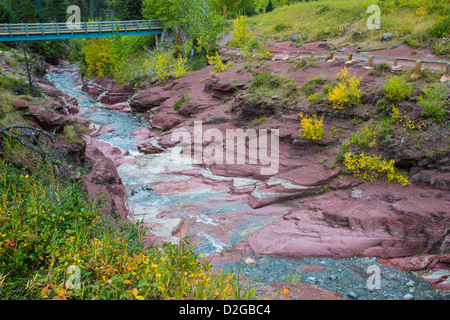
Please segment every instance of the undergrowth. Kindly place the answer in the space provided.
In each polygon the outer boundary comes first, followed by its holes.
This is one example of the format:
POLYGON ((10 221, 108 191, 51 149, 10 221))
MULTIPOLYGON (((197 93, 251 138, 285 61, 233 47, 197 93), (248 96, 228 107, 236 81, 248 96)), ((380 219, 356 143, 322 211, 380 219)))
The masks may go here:
POLYGON ((145 244, 145 235, 147 229, 138 224, 115 222, 101 214, 102 203, 96 203, 83 192, 79 182, 71 182, 64 185, 55 183, 47 185, 43 183, 47 170, 44 169, 31 174, 24 170, 19 170, 0 160, 0 299, 129 299, 133 300, 154 299, 251 299, 253 292, 238 292, 235 274, 214 270, 209 263, 200 261, 199 257, 184 238, 179 245, 165 244, 151 247, 145 244))

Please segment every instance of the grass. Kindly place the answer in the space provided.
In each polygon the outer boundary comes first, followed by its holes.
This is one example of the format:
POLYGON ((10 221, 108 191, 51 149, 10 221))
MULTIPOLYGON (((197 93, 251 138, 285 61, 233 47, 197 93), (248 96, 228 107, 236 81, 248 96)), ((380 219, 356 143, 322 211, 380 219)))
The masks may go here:
POLYGON ((300 96, 300 89, 297 84, 293 79, 287 78, 269 71, 264 71, 260 73, 255 73, 254 80, 251 85, 248 91, 250 99, 261 99, 266 98, 273 99, 276 95, 278 99, 284 103, 292 104, 297 102, 300 96))
POLYGON ((425 36, 428 29, 439 34, 445 25, 445 10, 439 10, 423 15, 416 15, 417 8, 411 7, 404 7, 387 10, 381 8, 381 30, 368 30, 366 23, 371 14, 366 13, 367 7, 377 1, 369 2, 354 0, 343 1, 333 0, 322 0, 296 3, 289 6, 279 7, 269 13, 247 18, 248 25, 253 35, 263 35, 267 37, 276 37, 287 42, 293 33, 301 33, 306 32, 307 37, 312 41, 318 41, 327 38, 330 44, 338 46, 357 42, 352 37, 352 31, 339 38, 336 37, 343 35, 349 25, 349 30, 357 32, 361 35, 358 43, 362 50, 371 50, 383 48, 387 46, 393 46, 403 43, 408 39, 417 46, 426 45, 430 40, 425 36), (394 40, 387 42, 381 41, 381 35, 390 31, 396 35, 394 40), (438 27, 433 28, 436 22, 440 23, 438 27), (283 24, 291 28, 282 28, 283 24))
POLYGON ((96 203, 82 190, 80 182, 61 183, 45 183, 48 170, 44 168, 31 174, 26 169, 20 170, 0 160, 0 299, 54 299, 58 300, 75 299, 124 299, 128 300, 161 299, 227 299, 252 298, 253 292, 238 290, 234 274, 214 270, 208 262, 202 261, 185 239, 178 245, 167 244, 149 247, 145 242, 145 234, 147 230, 138 224, 113 221, 101 214, 102 203, 96 203), (76 269, 81 280, 73 282, 68 269, 71 265, 76 269))

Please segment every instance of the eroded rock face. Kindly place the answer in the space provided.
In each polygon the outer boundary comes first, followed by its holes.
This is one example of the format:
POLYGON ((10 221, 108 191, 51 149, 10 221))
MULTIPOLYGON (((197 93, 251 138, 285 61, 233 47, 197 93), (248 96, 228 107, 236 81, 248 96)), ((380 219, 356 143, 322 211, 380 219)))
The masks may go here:
POLYGON ((82 87, 82 91, 89 93, 89 94, 94 96, 98 96, 105 92, 109 91, 114 85, 114 77, 113 75, 109 75, 109 76, 97 79, 93 81, 84 81, 82 87))
POLYGON ((433 253, 445 252, 450 247, 448 231, 450 223, 450 205, 441 192, 433 190, 425 190, 412 186, 404 188, 392 184, 389 188, 378 183, 370 183, 348 190, 342 190, 311 198, 300 200, 301 209, 297 210, 278 221, 252 235, 248 240, 249 246, 255 253, 294 257, 303 256, 312 257, 329 256, 343 258, 355 256, 373 256, 388 258, 412 256, 418 252, 433 253))
POLYGON ((63 131, 65 126, 69 125, 72 121, 64 115, 53 112, 42 106, 35 106, 30 110, 31 114, 42 128, 49 131, 55 131, 59 133, 63 131))
POLYGON ((126 102, 135 92, 133 88, 134 87, 123 85, 118 85, 103 93, 99 98, 101 103, 107 105, 112 105, 126 102))
POLYGON ((141 91, 130 99, 129 102, 132 111, 138 113, 143 113, 155 107, 160 105, 164 102, 170 98, 170 93, 164 90, 160 87, 154 87, 149 89, 141 91))
POLYGON ((103 212, 108 215, 115 213, 122 219, 125 219, 130 216, 125 200, 125 191, 115 165, 112 160, 105 156, 101 150, 94 146, 88 145, 85 152, 86 164, 92 167, 83 178, 83 185, 87 192, 93 197, 98 199, 104 197, 105 203, 103 207, 103 212))

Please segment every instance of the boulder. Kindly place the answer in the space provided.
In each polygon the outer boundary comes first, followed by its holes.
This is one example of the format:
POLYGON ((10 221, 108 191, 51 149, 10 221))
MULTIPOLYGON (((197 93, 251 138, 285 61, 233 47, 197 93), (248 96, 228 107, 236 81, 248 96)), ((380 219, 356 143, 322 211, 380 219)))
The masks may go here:
POLYGON ((170 92, 164 90, 160 87, 153 87, 146 90, 141 91, 130 99, 129 102, 132 112, 139 113, 143 113, 155 107, 160 105, 170 98, 171 96, 170 92))
POLYGON ((382 35, 382 40, 384 40, 384 41, 392 39, 395 35, 394 33, 386 33, 382 35))
POLYGON ((108 105, 112 105, 125 102, 129 100, 129 99, 135 92, 134 88, 130 86, 123 85, 119 85, 114 87, 100 95, 99 99, 102 104, 108 105))
POLYGON ((28 110, 28 103, 25 101, 15 101, 10 104, 17 110, 20 111, 28 110))
POLYGON ((31 114, 42 128, 49 131, 55 131, 60 134, 64 129, 64 127, 70 124, 71 120, 67 116, 53 112, 42 106, 34 106, 31 110, 31 114))

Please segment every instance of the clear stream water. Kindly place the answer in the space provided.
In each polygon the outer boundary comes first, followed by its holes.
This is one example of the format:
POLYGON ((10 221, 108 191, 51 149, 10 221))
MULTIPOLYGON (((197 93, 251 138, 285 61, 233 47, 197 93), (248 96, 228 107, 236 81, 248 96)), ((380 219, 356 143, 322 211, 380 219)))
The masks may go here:
MULTIPOLYGON (((215 176, 205 169, 188 164, 176 165, 170 162, 170 154, 148 155, 140 155, 135 144, 137 140, 129 134, 148 125, 143 116, 105 110, 96 105, 96 99, 81 91, 76 74, 64 72, 54 72, 46 76, 57 88, 69 95, 78 99, 79 107, 96 110, 85 114, 83 118, 102 126, 113 125, 114 131, 96 138, 130 152, 132 156, 140 156, 136 164, 125 164, 117 167, 127 192, 127 201, 130 207, 135 209, 135 216, 146 222, 155 221, 157 213, 170 212, 164 220, 165 224, 155 233, 166 233, 177 228, 182 219, 190 221, 190 232, 200 240, 197 250, 205 255, 210 255, 221 251, 242 240, 256 230, 274 222, 274 217, 243 214, 237 220, 233 213, 240 210, 249 211, 250 207, 237 200, 227 198, 229 190, 215 190, 208 184, 203 184, 189 176, 178 174, 181 170, 195 169, 202 170, 203 176, 213 180, 230 180, 230 178, 215 176), (228 230, 228 238, 224 239, 217 236, 224 229, 228 230), (209 206, 211 201, 215 201, 214 207, 209 206)), ((306 282, 324 289, 335 291, 343 295, 345 299, 367 299, 402 300, 408 294, 419 300, 450 299, 450 293, 438 292, 411 272, 403 272, 388 268, 379 264, 376 258, 363 258, 357 257, 346 259, 325 258, 283 259, 276 257, 257 257, 257 267, 250 267, 241 261, 248 256, 243 256, 240 262, 218 265, 218 267, 231 270, 254 281, 263 283, 280 282, 306 282), (367 280, 372 274, 367 272, 369 266, 379 267, 381 279, 381 289, 368 289, 367 280), (318 271, 306 271, 297 269, 303 265, 317 265, 325 267, 318 271)), ((235 183, 254 183, 254 181, 245 181, 236 179, 235 183)), ((60 68, 73 69, 74 65, 60 68)))

